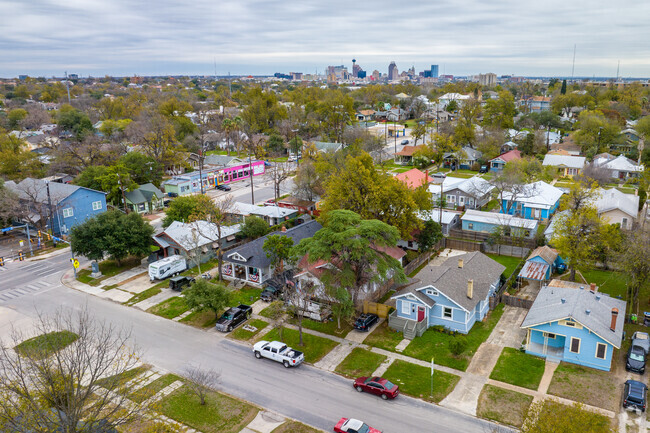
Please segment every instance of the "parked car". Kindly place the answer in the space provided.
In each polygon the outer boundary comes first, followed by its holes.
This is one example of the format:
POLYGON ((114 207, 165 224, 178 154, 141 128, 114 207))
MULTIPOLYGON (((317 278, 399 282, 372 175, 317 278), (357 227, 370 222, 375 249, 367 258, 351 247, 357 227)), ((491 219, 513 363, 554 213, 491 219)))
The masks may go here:
POLYGON ((169 192, 167 193, 168 197, 178 197, 178 194, 174 192, 169 192))
POLYGON ((354 327, 355 329, 361 331, 368 331, 374 324, 378 322, 379 318, 376 314, 367 314, 363 313, 355 320, 354 327))
POLYGON ((163 206, 165 207, 169 207, 169 206, 171 202, 171 200, 169 199, 167 199, 163 201, 163 206))
POLYGON ((217 184, 216 186, 215 184, 215 189, 221 190, 224 191, 231 191, 231 186, 226 184, 217 184))
POLYGON ((437 173, 432 174, 432 176, 434 179, 443 180, 446 178, 446 174, 441 172, 437 172, 437 173))
POLYGON ((626 370, 629 371, 641 374, 644 374, 645 371, 646 353, 643 348, 644 347, 639 346, 631 345, 627 355, 626 364, 626 370))
POLYGON ((400 144, 403 145, 407 145, 409 144, 409 140, 407 139, 403 140, 402 140, 400 144))
POLYGON ((390 399, 394 399, 399 393, 399 387, 386 379, 379 377, 358 377, 353 384, 354 388, 359 392, 366 392, 381 396, 381 398, 385 400, 390 399))
POLYGON ((647 386, 641 382, 633 380, 627 380, 625 383, 623 397, 623 407, 626 409, 637 409, 645 413, 647 398, 647 386))
POLYGON ((194 278, 186 276, 178 276, 170 279, 170 283, 169 285, 170 289, 177 291, 182 291, 184 287, 188 287, 195 282, 194 278))
POLYGON ((265 302, 271 302, 275 300, 280 298, 282 293, 282 288, 270 285, 267 285, 262 292, 260 296, 260 299, 265 302))
POLYGON ((206 272, 202 274, 201 273, 200 277, 206 280, 208 280, 212 279, 212 275, 208 272, 206 272))
POLYGON ((488 171, 488 166, 486 165, 482 165, 480 168, 479 173, 487 173, 488 171))
POLYGON ((253 347, 254 354, 257 359, 266 358, 282 363, 285 368, 296 367, 300 365, 304 360, 304 354, 289 347, 281 341, 273 341, 271 342, 262 340, 256 343, 253 347))
POLYGON ((296 157, 292 155, 288 157, 287 161, 289 162, 293 162, 297 161, 296 157))
POLYGON ((379 430, 371 427, 359 420, 351 418, 341 418, 334 428, 334 432, 339 433, 383 433, 379 430))
POLYGON ((239 306, 230 308, 223 313, 216 323, 216 329, 222 332, 229 332, 231 331, 242 323, 249 319, 252 313, 252 307, 241 303, 239 306))
POLYGON ((638 346, 643 348, 647 356, 650 351, 650 337, 648 333, 638 331, 633 334, 631 346, 638 346))

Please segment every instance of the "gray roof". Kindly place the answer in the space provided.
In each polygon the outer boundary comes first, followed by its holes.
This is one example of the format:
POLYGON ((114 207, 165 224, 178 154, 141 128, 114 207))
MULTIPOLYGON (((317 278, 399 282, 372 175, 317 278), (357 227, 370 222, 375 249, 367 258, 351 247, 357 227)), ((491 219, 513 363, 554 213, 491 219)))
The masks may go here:
POLYGON ((294 245, 299 243, 303 239, 312 237, 316 232, 322 228, 321 224, 314 220, 311 220, 295 227, 286 230, 286 232, 278 231, 273 232, 243 245, 228 252, 224 255, 224 260, 233 263, 237 263, 262 269, 270 266, 271 261, 266 255, 263 249, 264 242, 269 235, 282 235, 290 237, 293 241, 294 245), (234 256, 237 255, 243 257, 246 261, 237 260, 234 256))
POLYGON ((412 284, 402 290, 391 298, 401 297, 405 295, 411 295, 415 297, 431 309, 436 303, 433 299, 428 296, 424 294, 419 290, 418 286, 412 284))
POLYGON ((164 193, 154 185, 149 183, 137 187, 139 188, 125 193, 126 198, 132 203, 135 204, 145 203, 151 201, 154 195, 159 199, 164 198, 164 193))
POLYGON ((541 289, 521 326, 523 328, 527 328, 542 324, 570 318, 584 326, 597 335, 617 348, 620 348, 623 335, 623 328, 625 317, 626 303, 599 292, 592 293, 587 289, 579 289, 563 287, 550 287, 546 286, 541 289), (615 331, 610 330, 612 308, 618 308, 618 313, 615 331))
POLYGON ((208 165, 223 166, 228 166, 236 164, 239 164, 243 162, 243 160, 235 156, 219 155, 211 154, 206 156, 204 160, 204 164, 208 165))
MULTIPOLYGON (((170 244, 163 238, 165 236, 171 239, 178 245, 188 252, 198 248, 215 243, 219 240, 219 231, 217 225, 202 220, 186 223, 175 221, 161 233, 152 237, 163 249, 170 244)), ((231 226, 225 226, 221 227, 221 240, 230 236, 239 233, 241 228, 241 224, 236 224, 231 226)))
MULTIPOLYGON (((431 286, 435 288, 467 311, 471 311, 480 301, 485 299, 489 292, 491 285, 498 279, 506 267, 479 252, 472 252, 448 258, 441 266, 426 265, 415 277, 421 281, 416 290, 421 290, 431 286), (471 300, 467 296, 467 280, 473 280, 473 296, 471 300), (459 268, 458 264, 462 258, 464 267, 459 268)), ((397 295, 398 296, 405 292, 406 288, 397 295)))
MULTIPOLYGON (((12 181, 5 182, 5 186, 16 193, 20 199, 34 201, 38 203, 47 203, 48 199, 46 182, 41 179, 27 178, 17 184, 12 181)), ((71 195, 78 190, 83 188, 92 191, 98 192, 102 194, 106 193, 85 188, 75 185, 56 182, 49 182, 50 196, 53 204, 59 203, 71 195)))

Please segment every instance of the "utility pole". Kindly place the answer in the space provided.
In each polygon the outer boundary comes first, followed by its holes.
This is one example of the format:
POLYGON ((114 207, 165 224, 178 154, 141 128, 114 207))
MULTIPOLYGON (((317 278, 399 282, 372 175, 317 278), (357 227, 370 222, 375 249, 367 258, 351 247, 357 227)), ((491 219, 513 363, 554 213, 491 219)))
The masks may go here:
POLYGON ((249 148, 249 174, 250 178, 251 194, 251 204, 255 206, 254 195, 253 174, 253 169, 251 159, 251 152, 249 148))
POLYGON ((394 141, 395 153, 397 153, 397 137, 396 120, 394 123, 394 141))
MULTIPOLYGON (((52 231, 52 235, 54 235, 54 225, 53 210, 50 191, 49 181, 45 180, 47 191, 48 203, 50 214, 50 230, 52 231)), ((56 241, 53 236, 53 246, 56 247, 56 241)))
POLYGON ((200 191, 202 195, 204 194, 203 181, 202 173, 203 157, 203 145, 202 142, 199 151, 199 174, 200 180, 199 178, 200 184, 200 191))
POLYGON ((120 188, 123 200, 124 207, 125 209, 125 213, 128 214, 129 212, 127 205, 124 189, 123 185, 121 181, 121 178, 119 173, 117 173, 118 180, 118 184, 120 188))
POLYGON ((65 71, 66 88, 67 90, 68 103, 71 104, 70 91, 69 87, 68 76, 67 71, 65 71))

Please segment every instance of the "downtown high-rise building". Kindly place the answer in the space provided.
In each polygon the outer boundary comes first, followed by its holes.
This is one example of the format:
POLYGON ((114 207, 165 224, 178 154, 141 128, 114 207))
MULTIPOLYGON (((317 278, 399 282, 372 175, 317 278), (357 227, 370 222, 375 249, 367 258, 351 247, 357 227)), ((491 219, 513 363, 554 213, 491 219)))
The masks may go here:
POLYGON ((393 61, 389 64, 388 71, 388 80, 390 81, 397 80, 399 76, 399 72, 395 62, 393 61))
POLYGON ((431 65, 431 77, 434 78, 438 78, 439 74, 439 66, 437 65, 431 65))

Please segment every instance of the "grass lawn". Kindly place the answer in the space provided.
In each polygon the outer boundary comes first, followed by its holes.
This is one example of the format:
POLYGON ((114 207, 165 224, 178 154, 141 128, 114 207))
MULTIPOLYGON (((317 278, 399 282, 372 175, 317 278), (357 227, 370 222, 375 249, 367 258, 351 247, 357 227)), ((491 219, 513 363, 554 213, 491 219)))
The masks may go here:
POLYGON ((371 376, 374 371, 388 358, 385 355, 377 354, 361 348, 356 348, 336 367, 335 371, 349 377, 355 378, 362 376, 371 376))
POLYGON ((460 378, 461 377, 440 371, 435 371, 433 378, 433 393, 431 393, 431 371, 429 367, 425 367, 399 360, 395 360, 384 373, 383 377, 398 385, 402 393, 418 398, 437 403, 443 399, 453 390, 460 378))
MULTIPOLYGON (((554 401, 551 399, 546 399, 539 411, 535 410, 538 420, 536 424, 530 431, 557 432, 561 431, 566 432, 572 432, 576 431, 594 433, 609 433, 617 431, 618 423, 615 419, 583 409, 576 404, 572 405, 567 405, 554 401)), ((633 431, 628 428, 628 432, 633 431)))
POLYGON ((543 359, 525 353, 513 348, 505 347, 500 356, 495 367, 491 373, 490 378, 496 380, 534 390, 537 390, 545 369, 545 363, 543 359))
POLYGON ((384 294, 377 302, 380 303, 385 303, 389 298, 395 294, 395 290, 390 290, 384 294))
POLYGON ((598 285, 598 290, 614 297, 621 296, 625 299, 626 298, 627 284, 627 279, 626 275, 620 272, 613 271, 597 270, 596 269, 587 271, 581 273, 586 278, 588 283, 594 283, 598 285))
POLYGON ((216 324, 217 318, 214 312, 210 311, 202 311, 200 312, 193 312, 188 315, 179 321, 181 322, 193 326, 200 328, 206 328, 212 326, 216 324))
POLYGON ((173 374, 167 374, 160 377, 152 382, 141 388, 132 393, 129 397, 132 400, 138 403, 141 403, 150 398, 166 387, 170 385, 174 382, 182 379, 177 376, 173 374))
MULTIPOLYGON (((312 330, 339 337, 343 337, 353 329, 353 325, 347 321, 341 319, 341 329, 337 328, 337 320, 327 320, 323 322, 312 320, 307 318, 303 318, 302 323, 303 328, 312 330)), ((297 318, 290 319, 290 323, 298 326, 298 322, 297 318)))
POLYGON ((185 387, 181 388, 160 400, 159 411, 166 416, 200 431, 204 433, 238 433, 249 423, 253 420, 258 413, 258 409, 253 406, 241 401, 216 392, 210 392, 206 397, 206 405, 201 405, 197 396, 185 387))
POLYGON ((618 410, 623 383, 618 383, 614 380, 611 372, 602 371, 568 363, 561 363, 555 372, 549 388, 548 393, 583 403, 614 411, 618 410))
POLYGON ((77 272, 77 279, 86 284, 93 286, 98 286, 102 280, 111 277, 140 265, 141 263, 141 259, 136 257, 130 257, 121 261, 119 266, 115 260, 106 260, 98 263, 99 269, 102 274, 102 278, 90 278, 91 270, 87 269, 83 269, 77 272))
POLYGON ((235 291, 231 292, 232 298, 230 305, 233 306, 237 306, 241 304, 250 305, 259 300, 261 295, 262 289, 255 288, 248 286, 244 286, 243 288, 235 291))
POLYGON ((176 296, 168 299, 148 309, 147 311, 156 315, 170 319, 172 319, 178 316, 188 310, 188 307, 186 303, 184 298, 176 296))
POLYGON ((364 341, 365 344, 390 351, 395 351, 395 347, 404 339, 403 333, 395 331, 388 327, 388 322, 387 320, 375 327, 377 328, 368 335, 364 341))
POLYGON ((117 390, 122 387, 128 382, 149 370, 150 366, 145 364, 131 369, 123 372, 119 374, 100 379, 97 382, 98 385, 103 387, 110 386, 113 390, 117 390))
POLYGON ((271 308, 267 307, 260 311, 259 315, 260 315, 267 318, 271 319, 270 309, 271 308))
POLYGON ((75 333, 65 330, 40 335, 24 341, 19 344, 14 348, 19 355, 28 356, 38 359, 44 358, 68 346, 78 339, 79 336, 75 333))
POLYGON ((161 292, 161 288, 156 287, 152 287, 140 293, 135 295, 130 299, 123 304, 131 306, 138 303, 144 300, 154 296, 161 292))
POLYGON ((275 429, 270 433, 319 433, 323 431, 316 429, 301 423, 294 421, 288 421, 275 429))
POLYGON ((329 339, 316 336, 309 334, 303 332, 303 346, 299 346, 299 334, 297 330, 284 328, 282 334, 282 339, 280 339, 278 330, 277 328, 272 330, 264 336, 264 340, 271 341, 279 340, 293 348, 304 353, 305 361, 312 364, 317 362, 338 345, 338 343, 329 339))
POLYGON ((467 371, 466 370, 472 357, 480 345, 487 339, 503 313, 504 304, 499 304, 494 310, 490 312, 487 318, 484 322, 476 322, 467 335, 457 334, 451 335, 429 328, 421 337, 417 338, 410 343, 402 353, 405 355, 429 362, 434 357, 435 363, 463 371, 467 371), (449 347, 450 342, 455 339, 464 339, 467 344, 466 349, 462 354, 457 356, 452 354, 449 347))
POLYGON ((492 199, 486 204, 484 209, 481 210, 488 212, 493 210, 499 208, 499 201, 495 199, 492 199))
POLYGON ((448 173, 447 175, 448 177, 463 178, 467 179, 470 178, 475 177, 473 176, 477 174, 476 172, 466 173, 459 172, 455 171, 456 172, 448 173))
POLYGON ((513 273, 519 264, 524 259, 520 258, 501 255, 491 254, 485 254, 490 258, 507 267, 502 274, 507 278, 513 273))
POLYGON ((407 168, 402 167, 400 168, 396 168, 392 170, 392 172, 397 173, 403 173, 411 170, 414 167, 405 167, 407 168))
POLYGON ((251 339, 259 333, 263 329, 268 325, 268 322, 261 320, 257 319, 253 319, 247 321, 232 332, 228 334, 228 337, 238 340, 246 341, 251 339), (243 328, 247 324, 258 329, 255 331, 249 331, 243 328))
POLYGON ((532 396, 490 385, 485 385, 482 390, 478 400, 477 415, 482 418, 517 427, 521 427, 526 417, 527 412, 533 400, 532 396))

